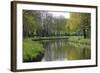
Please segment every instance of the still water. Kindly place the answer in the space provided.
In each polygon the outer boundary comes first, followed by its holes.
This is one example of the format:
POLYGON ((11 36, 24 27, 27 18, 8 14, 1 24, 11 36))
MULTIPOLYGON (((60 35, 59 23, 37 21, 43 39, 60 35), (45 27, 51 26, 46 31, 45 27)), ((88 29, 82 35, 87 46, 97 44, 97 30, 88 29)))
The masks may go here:
MULTIPOLYGON (((91 57, 91 55, 90 48, 82 46, 79 46, 83 44, 78 43, 74 43, 64 39, 58 39, 56 40, 42 40, 41 42, 45 50, 44 53, 44 57, 43 55, 42 61, 57 61, 72 60, 77 60, 90 59, 91 57)), ((86 44, 85 46, 87 46, 86 44)))

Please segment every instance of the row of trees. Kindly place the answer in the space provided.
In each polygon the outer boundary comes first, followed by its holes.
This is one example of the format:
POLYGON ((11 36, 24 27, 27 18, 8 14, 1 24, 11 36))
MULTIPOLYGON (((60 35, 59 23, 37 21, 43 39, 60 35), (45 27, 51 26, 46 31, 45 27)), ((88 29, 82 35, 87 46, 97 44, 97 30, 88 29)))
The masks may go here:
POLYGON ((36 36, 47 36, 56 35, 60 35, 64 33, 65 33, 65 27, 64 27, 66 24, 66 19, 62 16, 61 16, 58 18, 53 17, 53 15, 47 12, 43 11, 36 11, 24 10, 23 13, 23 24, 24 24, 23 28, 24 36, 34 35, 34 36, 38 35, 36 36))
POLYGON ((70 12, 70 18, 68 19, 63 16, 56 17, 52 14, 49 12, 45 11, 27 10, 23 10, 23 35, 24 37, 31 36, 59 36, 63 35, 61 36, 74 35, 83 35, 85 39, 86 38, 89 38, 91 33, 90 34, 91 29, 90 22, 91 22, 90 19, 91 19, 90 15, 91 17, 90 13, 80 13, 70 12))

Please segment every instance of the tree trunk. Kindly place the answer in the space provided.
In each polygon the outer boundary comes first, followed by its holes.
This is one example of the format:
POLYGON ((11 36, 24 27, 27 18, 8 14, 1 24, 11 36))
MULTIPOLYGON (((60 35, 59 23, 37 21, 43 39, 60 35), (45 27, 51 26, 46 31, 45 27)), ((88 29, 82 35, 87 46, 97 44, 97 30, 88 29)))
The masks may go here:
POLYGON ((88 38, 86 36, 86 31, 84 27, 83 32, 84 39, 88 38))

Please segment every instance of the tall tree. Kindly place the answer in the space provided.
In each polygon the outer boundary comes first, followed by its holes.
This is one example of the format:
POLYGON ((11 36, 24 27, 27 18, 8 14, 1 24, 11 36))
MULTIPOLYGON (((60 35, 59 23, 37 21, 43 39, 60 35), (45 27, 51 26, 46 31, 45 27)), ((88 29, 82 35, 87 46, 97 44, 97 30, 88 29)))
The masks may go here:
POLYGON ((70 33, 76 32, 79 31, 79 27, 81 22, 80 15, 80 13, 76 13, 72 12, 74 13, 70 13, 70 19, 67 19, 66 29, 67 27, 66 31, 70 33))
POLYGON ((41 14, 39 11, 25 10, 23 10, 23 34, 24 36, 28 36, 32 34, 36 33, 36 32, 40 27, 40 22, 41 18, 40 20, 41 14))
POLYGON ((83 34, 84 38, 90 38, 90 36, 91 32, 90 34, 91 28, 90 23, 91 25, 90 21, 91 23, 90 19, 91 21, 91 17, 90 13, 79 13, 74 12, 70 13, 71 16, 69 20, 67 20, 66 29, 67 27, 66 31, 70 33, 76 32, 74 33, 79 33, 83 34))
POLYGON ((56 28, 54 30, 57 34, 58 35, 64 34, 66 30, 65 31, 66 27, 65 29, 66 23, 66 18, 62 17, 64 16, 60 16, 56 18, 55 16, 54 21, 54 26, 55 24, 54 28, 56 28))
POLYGON ((91 14, 89 13, 81 13, 80 17, 81 15, 81 27, 79 28, 81 28, 83 32, 84 38, 90 38, 91 32, 91 14))

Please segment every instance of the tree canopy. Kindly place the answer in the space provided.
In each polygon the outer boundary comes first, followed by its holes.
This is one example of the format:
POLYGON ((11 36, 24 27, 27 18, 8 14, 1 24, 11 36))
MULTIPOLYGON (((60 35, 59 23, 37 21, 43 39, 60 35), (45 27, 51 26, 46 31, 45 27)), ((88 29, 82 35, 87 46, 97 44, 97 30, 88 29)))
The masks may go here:
POLYGON ((26 36, 52 36, 52 35, 54 36, 69 35, 67 34, 72 35, 72 34, 83 35, 85 39, 86 38, 89 38, 91 34, 90 32, 91 30, 90 21, 91 23, 91 17, 90 13, 82 13, 74 12, 70 12, 70 18, 68 19, 63 16, 56 17, 51 14, 50 12, 46 11, 29 10, 23 10, 23 35, 26 36))

